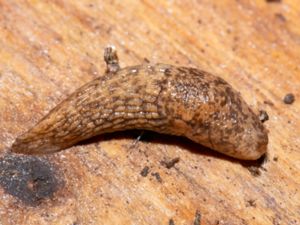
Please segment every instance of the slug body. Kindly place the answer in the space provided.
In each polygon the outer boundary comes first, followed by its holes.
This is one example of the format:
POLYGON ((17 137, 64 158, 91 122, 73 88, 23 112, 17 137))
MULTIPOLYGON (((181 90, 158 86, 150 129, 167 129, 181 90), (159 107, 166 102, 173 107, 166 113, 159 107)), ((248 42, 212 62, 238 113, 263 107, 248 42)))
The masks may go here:
POLYGON ((101 77, 94 80, 80 88, 55 108, 34 127, 26 133, 17 138, 12 147, 12 151, 27 154, 39 154, 55 152, 70 147, 82 140, 104 133, 132 129, 152 130, 156 132, 181 136, 185 136, 193 141, 235 158, 249 160, 255 160, 265 153, 268 141, 267 131, 259 119, 248 106, 237 91, 222 79, 203 71, 192 68, 176 67, 170 65, 158 64, 153 65, 148 64, 130 67, 118 70, 114 73, 108 73, 101 77))

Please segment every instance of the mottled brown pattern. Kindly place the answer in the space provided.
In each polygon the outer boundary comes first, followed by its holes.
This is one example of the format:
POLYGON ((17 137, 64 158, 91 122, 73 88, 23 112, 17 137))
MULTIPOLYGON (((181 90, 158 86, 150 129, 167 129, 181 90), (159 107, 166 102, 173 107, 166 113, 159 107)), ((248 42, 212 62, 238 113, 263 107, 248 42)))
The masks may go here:
POLYGON ((137 129, 151 130, 161 133, 165 133, 174 135, 185 136, 194 141, 230 156, 241 159, 252 160, 259 158, 266 150, 268 139, 267 132, 259 119, 248 106, 238 93, 224 80, 208 73, 197 69, 160 64, 150 65, 150 64, 125 68, 96 79, 83 86, 55 108, 33 128, 18 138, 12 146, 12 151, 26 154, 50 153, 70 147, 80 141, 100 134, 122 130, 137 129))

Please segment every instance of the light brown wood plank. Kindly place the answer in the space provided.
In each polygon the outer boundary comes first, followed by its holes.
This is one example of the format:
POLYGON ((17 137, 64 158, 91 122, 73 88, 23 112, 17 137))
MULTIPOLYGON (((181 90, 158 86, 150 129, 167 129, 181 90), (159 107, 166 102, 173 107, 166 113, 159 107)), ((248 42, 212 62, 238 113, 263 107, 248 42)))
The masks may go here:
POLYGON ((88 1, 47 0, 2 1, 0 3, 0 125, 0 224, 169 224, 171 219, 177 224, 193 224, 197 210, 201 215, 201 224, 217 225, 228 224, 300 224, 300 119, 300 6, 298 0, 283 0, 278 3, 268 3, 264 0, 180 1, 129 1, 88 1), (122 67, 143 63, 145 58, 153 62, 197 67, 219 75, 239 90, 247 102, 257 111, 261 109, 266 110, 271 118, 265 123, 269 131, 268 160, 259 170, 260 175, 253 176, 243 162, 224 157, 186 140, 146 132, 141 141, 133 145, 138 132, 125 132, 102 136, 82 145, 78 145, 59 153, 38 158, 28 158, 9 154, 9 148, 16 137, 31 127, 52 108, 77 88, 104 73, 103 49, 108 43, 116 46, 122 67), (168 170, 159 162, 179 157, 180 161, 168 170), (286 93, 295 93, 296 101, 290 105, 284 104, 282 100, 286 93), (140 171, 149 166, 149 174, 143 178, 140 171))

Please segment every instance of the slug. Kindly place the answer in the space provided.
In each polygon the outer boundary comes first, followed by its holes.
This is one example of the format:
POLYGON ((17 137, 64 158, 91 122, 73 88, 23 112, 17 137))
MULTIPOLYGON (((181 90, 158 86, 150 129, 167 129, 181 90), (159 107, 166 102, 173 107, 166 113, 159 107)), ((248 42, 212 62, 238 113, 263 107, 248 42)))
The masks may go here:
POLYGON ((100 134, 124 130, 134 129, 149 130, 161 133, 186 137, 195 142, 232 157, 244 160, 256 160, 266 152, 268 141, 268 134, 259 118, 251 109, 237 92, 224 80, 207 72, 193 68, 179 67, 163 64, 148 64, 128 67, 120 69, 116 51, 111 47, 107 47, 104 56, 107 67, 105 75, 88 83, 77 90, 52 110, 34 127, 16 139, 11 149, 13 152, 27 154, 40 154, 56 152, 68 148, 81 141, 100 134))

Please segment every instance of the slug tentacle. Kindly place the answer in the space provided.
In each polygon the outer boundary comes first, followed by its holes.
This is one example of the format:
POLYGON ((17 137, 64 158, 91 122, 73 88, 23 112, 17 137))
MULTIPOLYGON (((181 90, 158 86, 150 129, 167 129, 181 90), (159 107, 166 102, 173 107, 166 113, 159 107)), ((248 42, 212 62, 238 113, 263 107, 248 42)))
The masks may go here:
POLYGON ((106 69, 106 73, 115 73, 120 69, 119 62, 116 50, 114 46, 109 46, 105 48, 104 53, 104 60, 106 64, 107 68, 106 69))
POLYGON ((17 138, 12 147, 12 151, 27 154, 39 154, 55 152, 69 147, 82 140, 104 133, 132 129, 152 130, 161 133, 184 136, 198 143, 235 158, 253 160, 258 158, 265 153, 268 141, 267 131, 259 119, 235 90, 224 80, 209 73, 192 68, 178 67, 162 64, 132 66, 123 69, 119 69, 116 52, 112 51, 106 56, 107 70, 105 76, 98 78, 80 88, 55 108, 33 128, 26 133, 17 138), (116 54, 113 58, 111 54, 116 54))

